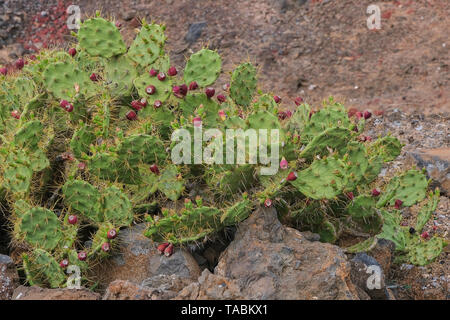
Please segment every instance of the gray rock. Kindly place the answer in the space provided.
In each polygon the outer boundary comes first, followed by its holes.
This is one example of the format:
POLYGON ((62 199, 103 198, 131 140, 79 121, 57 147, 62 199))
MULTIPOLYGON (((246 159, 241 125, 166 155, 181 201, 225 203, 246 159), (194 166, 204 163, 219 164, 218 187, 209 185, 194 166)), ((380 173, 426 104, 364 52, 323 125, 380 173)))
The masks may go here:
POLYGON ((355 287, 350 280, 350 266, 344 253, 339 247, 329 244, 309 240, 297 230, 283 226, 277 218, 277 212, 273 209, 259 209, 238 227, 235 238, 221 256, 215 271, 215 275, 237 282, 241 295, 247 299, 358 299, 358 295, 355 287))
POLYGON ((388 299, 387 294, 385 282, 385 275, 382 267, 375 258, 365 253, 359 253, 350 261, 351 267, 351 279, 354 284, 365 292, 373 299, 388 299))
POLYGON ((12 298, 15 288, 20 285, 19 281, 19 277, 14 263, 12 259, 8 256, 0 254, 0 300, 8 300, 12 298))

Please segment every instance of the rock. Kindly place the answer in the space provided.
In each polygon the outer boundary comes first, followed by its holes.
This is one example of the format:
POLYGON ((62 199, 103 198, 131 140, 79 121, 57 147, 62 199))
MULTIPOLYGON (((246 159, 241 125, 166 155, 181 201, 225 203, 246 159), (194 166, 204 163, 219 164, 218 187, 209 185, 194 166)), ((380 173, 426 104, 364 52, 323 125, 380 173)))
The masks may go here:
POLYGON ((259 209, 240 225, 234 239, 228 247, 222 254, 215 270, 215 275, 237 281, 242 295, 246 299, 359 299, 355 288, 350 279, 350 266, 342 249, 334 245, 309 240, 297 230, 282 225, 278 219, 276 209, 259 209))
POLYGON ((445 148, 427 149, 418 150, 410 153, 409 154, 415 161, 420 168, 425 168, 427 172, 428 177, 432 179, 432 186, 441 188, 441 193, 450 196, 450 171, 449 167, 450 161, 450 147, 445 147, 445 148))
POLYGON ((111 282, 118 279, 140 284, 147 279, 157 275, 170 275, 174 274, 186 278, 197 279, 201 272, 199 267, 195 260, 189 252, 183 249, 175 249, 174 254, 170 257, 162 256, 157 250, 157 244, 143 235, 145 228, 145 224, 140 224, 124 230, 119 233, 118 239, 120 244, 117 252, 113 253, 112 257, 104 261, 93 269, 93 277, 99 281, 100 288, 106 289, 111 282))
POLYGON ((354 284, 358 287, 364 291, 373 299, 387 299, 387 295, 385 283, 385 276, 382 268, 380 264, 374 258, 370 256, 365 253, 359 253, 350 261, 351 267, 351 279, 354 284))
POLYGON ((174 298, 182 288, 188 285, 193 281, 174 275, 158 275, 143 281, 142 286, 129 281, 119 280, 114 281, 109 285, 103 298, 103 300, 166 300, 174 298))
POLYGON ((185 41, 191 44, 195 43, 201 35, 203 30, 207 25, 207 22, 205 21, 201 21, 203 22, 198 22, 190 24, 189 27, 188 31, 184 39, 185 39, 185 41))
POLYGON ((98 300, 101 298, 100 294, 91 291, 85 288, 81 289, 70 289, 66 288, 62 289, 49 289, 32 286, 33 287, 19 286, 14 292, 12 300, 98 300))
POLYGON ((11 299, 13 295, 14 289, 20 285, 19 281, 19 277, 14 263, 12 259, 8 256, 0 254, 0 300, 7 300, 11 299))
POLYGON ((384 239, 378 239, 376 246, 371 250, 370 251, 370 255, 375 258, 375 260, 379 263, 382 268, 385 275, 389 275, 393 255, 395 249, 395 245, 392 241, 384 239))
POLYGON ((207 269, 205 269, 200 277, 199 276, 198 282, 192 283, 183 289, 174 300, 237 300, 246 299, 241 294, 241 290, 237 281, 213 274, 207 269))
POLYGON ((135 17, 136 16, 136 12, 132 10, 125 10, 121 15, 123 20, 128 21, 129 21, 135 17))

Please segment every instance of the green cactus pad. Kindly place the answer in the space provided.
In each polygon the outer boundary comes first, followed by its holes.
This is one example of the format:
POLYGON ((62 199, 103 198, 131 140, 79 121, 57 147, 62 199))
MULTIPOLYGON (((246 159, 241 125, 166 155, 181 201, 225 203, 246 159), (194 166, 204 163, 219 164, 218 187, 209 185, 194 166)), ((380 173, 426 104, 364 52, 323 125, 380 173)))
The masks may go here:
POLYGON ((109 60, 105 66, 105 77, 108 82, 112 92, 114 96, 125 95, 131 94, 133 87, 133 82, 138 76, 137 72, 131 60, 126 56, 119 56, 113 58, 109 60))
POLYGON ((164 169, 158 181, 158 188, 169 200, 175 201, 180 198, 181 195, 184 190, 184 180, 178 178, 179 173, 177 167, 172 165, 164 169))
POLYGON ((156 100, 160 100, 161 102, 165 102, 171 94, 172 90, 172 84, 171 80, 167 78, 163 81, 159 81, 157 77, 152 77, 148 72, 139 77, 134 80, 134 84, 137 90, 140 97, 146 99, 149 105, 145 108, 153 108, 153 105, 156 100), (156 91, 153 95, 148 95, 145 90, 149 85, 155 86, 156 91))
POLYGON ((225 211, 225 213, 221 216, 220 220, 221 222, 224 226, 228 226, 236 224, 244 220, 251 214, 252 208, 252 204, 250 200, 246 199, 236 203, 225 211))
POLYGON ((64 272, 59 265, 59 263, 53 258, 51 254, 44 250, 39 249, 35 249, 30 257, 30 263, 29 263, 31 274, 35 275, 38 278, 45 278, 44 282, 48 282, 51 288, 57 288, 61 286, 66 279, 64 272))
POLYGON ((441 253, 443 249, 447 244, 445 240, 437 237, 433 237, 433 238, 427 241, 422 241, 418 239, 419 243, 411 246, 407 256, 410 262, 415 265, 422 266, 426 265, 434 261, 441 253))
POLYGON ((239 105, 245 106, 249 106, 252 100, 257 84, 257 71, 254 66, 250 63, 244 63, 237 67, 233 72, 231 77, 230 90, 230 95, 234 102, 239 105))
POLYGON ((75 133, 74 133, 70 142, 70 146, 74 156, 78 159, 81 159, 82 155, 88 153, 90 149, 90 145, 95 141, 95 135, 89 127, 83 123, 75 133))
POLYGON ((388 162, 393 160, 400 155, 402 149, 402 145, 398 139, 391 136, 387 136, 380 139, 378 139, 370 146, 369 151, 370 154, 378 155, 383 158, 384 162, 388 162))
POLYGON ((203 105, 204 114, 202 117, 202 125, 206 127, 216 127, 219 118, 218 113, 220 107, 213 99, 209 99, 204 93, 194 93, 186 96, 179 106, 182 112, 182 114, 187 120, 195 116, 198 109, 200 105, 203 105))
POLYGON ((164 27, 160 25, 154 24, 148 24, 144 23, 141 28, 139 33, 134 40, 130 47, 128 51, 127 56, 134 61, 144 68, 148 66, 157 60, 163 52, 164 44, 165 40, 164 31, 164 27))
POLYGON ((417 217, 417 220, 415 228, 418 233, 420 233, 425 225, 430 219, 431 218, 433 213, 436 209, 440 199, 440 197, 439 199, 440 193, 439 189, 436 189, 435 192, 430 192, 429 194, 429 198, 427 202, 421 209, 417 217))
POLYGON ((7 156, 6 163, 6 168, 4 172, 3 180, 4 180, 3 186, 12 192, 23 193, 27 192, 30 186, 32 175, 33 173, 30 158, 26 154, 26 153, 18 149, 17 152, 12 152, 7 156))
POLYGON ((376 237, 371 237, 363 241, 352 246, 345 248, 346 252, 351 253, 367 252, 371 250, 376 246, 378 242, 378 238, 376 237))
POLYGON ((328 220, 324 220, 322 224, 318 227, 317 232, 320 236, 320 241, 323 242, 329 243, 333 243, 337 240, 338 236, 336 228, 336 226, 328 220))
POLYGON ((207 49, 203 49, 190 56, 187 62, 184 72, 184 79, 185 83, 189 85, 192 81, 196 81, 200 87, 205 87, 209 85, 214 83, 220 74, 222 64, 220 55, 215 51, 207 49))
POLYGON ((95 91, 95 87, 89 77, 90 75, 86 72, 79 70, 73 63, 67 63, 59 62, 50 65, 46 68, 43 74, 43 80, 46 87, 56 98, 71 101, 77 95, 76 86, 79 86, 79 93, 89 98, 95 91))
POLYGON ((131 203, 127 196, 120 190, 116 186, 112 186, 104 190, 103 195, 103 210, 104 220, 109 222, 116 226, 129 226, 133 219, 133 215, 131 203))
POLYGON ((87 218, 95 222, 100 222, 104 219, 101 214, 101 196, 98 190, 93 186, 87 182, 79 180, 75 180, 66 182, 62 189, 65 199, 65 201, 69 208, 77 211, 87 218))
POLYGON ((337 108, 329 107, 320 110, 312 115, 309 121, 305 126, 301 134, 302 141, 307 142, 311 141, 315 137, 327 129, 332 127, 349 128, 351 127, 351 123, 346 112, 341 110, 337 108))
POLYGON ((348 182, 348 179, 346 175, 346 168, 342 161, 334 158, 325 158, 327 159, 315 160, 310 167, 299 172, 297 180, 291 181, 291 184, 299 191, 308 197, 314 199, 332 199, 343 192, 344 189, 348 182))
POLYGON ((123 162, 128 166, 133 168, 139 164, 150 164, 157 163, 166 159, 167 155, 163 144, 157 137, 143 134, 139 135, 132 135, 124 139, 119 148, 117 152, 118 157, 119 161, 123 162))
POLYGON ((20 220, 19 229, 20 234, 30 245, 49 250, 54 249, 59 243, 63 236, 60 222, 54 213, 44 208, 34 207, 23 214, 20 220))
POLYGON ((302 158, 310 159, 317 155, 328 155, 328 148, 331 148, 339 152, 343 152, 348 142, 351 138, 351 133, 349 129, 343 128, 329 128, 315 136, 300 154, 299 156, 302 158))
POLYGON ((82 23, 78 32, 79 46, 92 56, 100 56, 106 58, 110 58, 113 56, 121 54, 126 52, 126 47, 122 37, 118 29, 113 23, 102 18, 96 17, 98 18, 88 19, 82 23))
POLYGON ((359 196, 353 199, 350 203, 347 209, 348 213, 353 217, 357 219, 366 218, 370 217, 376 214, 375 205, 375 201, 373 197, 372 196, 364 195, 359 195, 359 196))
POLYGON ((392 179, 386 189, 385 194, 379 201, 379 205, 377 202, 377 206, 380 206, 386 199, 387 196, 389 205, 394 205, 397 199, 403 201, 402 206, 411 206, 417 202, 421 201, 425 198, 428 185, 428 182, 425 175, 421 171, 415 170, 409 170, 401 175, 392 179))
POLYGON ((31 121, 25 123, 16 133, 14 137, 14 142, 18 147, 27 148, 32 151, 38 150, 38 144, 42 136, 43 124, 39 120, 35 120, 31 121))

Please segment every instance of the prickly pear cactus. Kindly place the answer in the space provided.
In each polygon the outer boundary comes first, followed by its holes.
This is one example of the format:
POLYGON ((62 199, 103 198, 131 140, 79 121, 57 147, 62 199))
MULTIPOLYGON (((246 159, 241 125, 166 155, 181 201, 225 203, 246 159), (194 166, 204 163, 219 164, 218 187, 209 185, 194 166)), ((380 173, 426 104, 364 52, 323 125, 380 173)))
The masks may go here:
POLYGON ((439 191, 430 194, 425 174, 415 169, 400 171, 391 178, 378 178, 384 165, 399 156, 403 144, 394 136, 360 139, 369 116, 350 117, 345 107, 330 97, 321 108, 314 108, 296 98, 295 105, 277 96, 257 90, 257 68, 247 61, 233 70, 222 70, 222 59, 217 51, 204 48, 188 57, 184 71, 171 64, 170 56, 164 52, 165 41, 164 26, 143 21, 135 39, 127 48, 115 23, 97 15, 83 22, 77 36, 78 43, 66 52, 59 50, 43 50, 19 72, 0 76, 0 156, 1 210, 11 223, 13 243, 25 251, 22 257, 24 270, 28 284, 52 287, 65 287, 69 276, 66 269, 71 265, 80 267, 83 285, 92 284, 88 270, 107 259, 117 247, 117 234, 134 223, 147 221, 145 235, 163 244, 165 255, 171 255, 174 246, 200 244, 246 219, 257 206, 275 207, 282 221, 293 226, 318 233, 322 242, 337 242, 342 235, 358 234, 368 239, 347 249, 348 252, 370 251, 380 238, 392 240, 396 245, 398 259, 423 266, 437 258, 446 244, 443 239, 418 235, 426 228, 439 201, 439 191), (402 223, 401 209, 413 205, 421 205, 413 234, 402 223), (172 153, 191 147, 182 162, 172 160, 172 153), (219 89, 215 80, 231 71, 228 84, 219 89), (181 149, 175 133, 179 129, 184 129, 186 143, 181 149), (205 138, 201 143, 193 142, 192 137, 199 129, 205 138), (202 159, 193 164, 184 159, 202 159), (214 154, 215 163, 204 150, 214 154), (252 132, 262 133, 253 138, 252 132))

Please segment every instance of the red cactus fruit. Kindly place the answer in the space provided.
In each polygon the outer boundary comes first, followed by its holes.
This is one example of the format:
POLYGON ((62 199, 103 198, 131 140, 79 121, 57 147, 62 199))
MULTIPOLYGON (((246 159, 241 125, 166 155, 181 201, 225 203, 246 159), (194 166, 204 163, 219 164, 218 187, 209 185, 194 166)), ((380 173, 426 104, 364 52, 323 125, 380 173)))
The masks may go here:
POLYGON ((110 239, 115 239, 117 235, 117 231, 114 229, 110 229, 107 233, 107 238, 110 239))
POLYGON ((265 207, 268 208, 272 206, 272 202, 271 199, 266 199, 264 202, 265 207))
POLYGON ((173 244, 169 244, 165 249, 164 251, 164 255, 167 257, 170 257, 173 253, 174 249, 173 244))
POLYGON ((67 268, 69 264, 69 261, 66 259, 62 260, 60 263, 60 267, 63 268, 67 268))
POLYGON ((154 107, 156 108, 160 108, 162 106, 162 102, 160 100, 156 100, 154 103, 154 107))
POLYGON ((198 86, 197 82, 193 81, 189 84, 189 90, 195 90, 199 87, 198 86))
POLYGON ((158 166, 156 164, 152 164, 150 167, 150 169, 153 173, 158 174, 160 173, 158 166))
POLYGON ((70 103, 66 100, 61 100, 59 104, 60 106, 60 107, 64 108, 70 103))
POLYGON ((92 73, 90 76, 90 80, 94 82, 97 82, 99 79, 97 74, 96 73, 92 73))
POLYGON ((109 252, 111 248, 109 243, 108 242, 104 242, 106 243, 103 243, 101 247, 102 251, 107 252, 109 252))
POLYGON ((225 102, 226 100, 226 99, 225 95, 221 94, 220 94, 218 95, 217 96, 217 100, 221 103, 225 102))
POLYGON ((288 168, 288 161, 283 157, 281 161, 280 162, 280 168, 284 170, 288 168))
POLYGON ((380 191, 378 189, 374 188, 372 191, 372 196, 376 197, 380 195, 380 191))
POLYGON ((134 99, 131 103, 131 107, 135 110, 137 111, 141 110, 143 106, 142 105, 140 102, 141 101, 135 100, 134 99))
POLYGON ((356 116, 358 120, 362 118, 363 117, 363 113, 358 111, 358 112, 355 113, 355 117, 356 116))
POLYGON ((353 192, 349 192, 345 195, 351 200, 355 199, 354 198, 354 196, 353 192))
POLYGON ((178 73, 176 68, 175 66, 171 66, 168 71, 169 72, 167 72, 169 76, 174 76, 178 74, 176 73, 178 73))
POLYGON ((6 77, 7 73, 7 68, 3 67, 1 68, 0 69, 0 74, 5 75, 6 77))
POLYGON ((209 87, 205 89, 205 93, 208 98, 212 98, 213 97, 215 93, 215 89, 211 87, 209 87))
POLYGON ((117 28, 121 28, 122 27, 122 23, 120 21, 116 21, 115 24, 115 25, 117 28))
POLYGON ((286 112, 285 110, 286 117, 289 118, 292 116, 292 111, 291 110, 287 110, 286 112))
POLYGON ((69 103, 63 108, 68 112, 72 112, 74 108, 72 104, 70 103, 69 103))
POLYGON ((281 111, 279 112, 278 113, 278 118, 279 120, 283 120, 287 118, 287 116, 286 112, 282 111, 281 111))
POLYGON ((82 251, 78 253, 78 259, 81 261, 85 261, 87 257, 87 256, 86 252, 82 251))
POLYGON ((77 51, 75 48, 70 48, 68 51, 69 54, 73 57, 76 55, 77 51))
POLYGON ((145 108, 147 105, 147 100, 144 98, 140 99, 139 101, 143 108, 145 108))
POLYGON ((372 113, 366 110, 365 112, 364 110, 363 116, 365 120, 366 118, 366 120, 370 118, 372 115, 372 113))
POLYGON ((163 81, 166 79, 166 76, 164 72, 159 72, 157 76, 158 80, 163 81))
POLYGON ((226 114, 224 110, 219 110, 218 113, 219 117, 223 120, 227 119, 226 118, 226 114))
POLYGON ((72 225, 75 225, 77 223, 78 219, 76 215, 70 215, 68 218, 68 223, 72 225))
POLYGON ((274 98, 274 99, 277 104, 280 103, 281 103, 281 97, 276 95, 272 97, 274 98))
POLYGON ((78 163, 78 168, 81 170, 85 170, 86 168, 86 163, 85 162, 82 162, 78 163))
POLYGON ((146 87, 145 92, 149 95, 153 95, 156 91, 156 87, 152 85, 150 85, 146 87))
POLYGON ((294 100, 294 101, 297 106, 301 105, 304 101, 302 97, 296 97, 294 100))
POLYGON ((428 232, 426 231, 425 231, 421 234, 421 238, 426 239, 428 239, 430 237, 428 232))
POLYGON ((12 111, 11 112, 11 116, 17 119, 20 119, 20 112, 18 110, 14 110, 12 111))
POLYGON ((152 68, 149 72, 150 75, 153 76, 153 77, 158 75, 158 71, 152 68))
POLYGON ((399 199, 398 199, 396 200, 395 201, 394 207, 397 209, 400 209, 403 203, 404 202, 399 199))
POLYGON ((169 243, 163 243, 159 245, 158 244, 157 250, 161 253, 159 254, 163 254, 165 249, 169 246, 169 243))
POLYGON ((295 172, 290 172, 287 178, 287 181, 293 181, 297 179, 297 173, 295 172))
POLYGON ((137 117, 136 111, 135 113, 133 110, 131 110, 126 113, 126 118, 129 120, 135 120, 137 117))
POLYGON ((25 63, 25 62, 22 58, 18 58, 20 59, 16 60, 15 64, 16 68, 20 70, 24 67, 25 63))
POLYGON ((186 84, 182 84, 181 86, 180 84, 180 94, 184 96, 187 94, 188 90, 188 88, 186 84))

